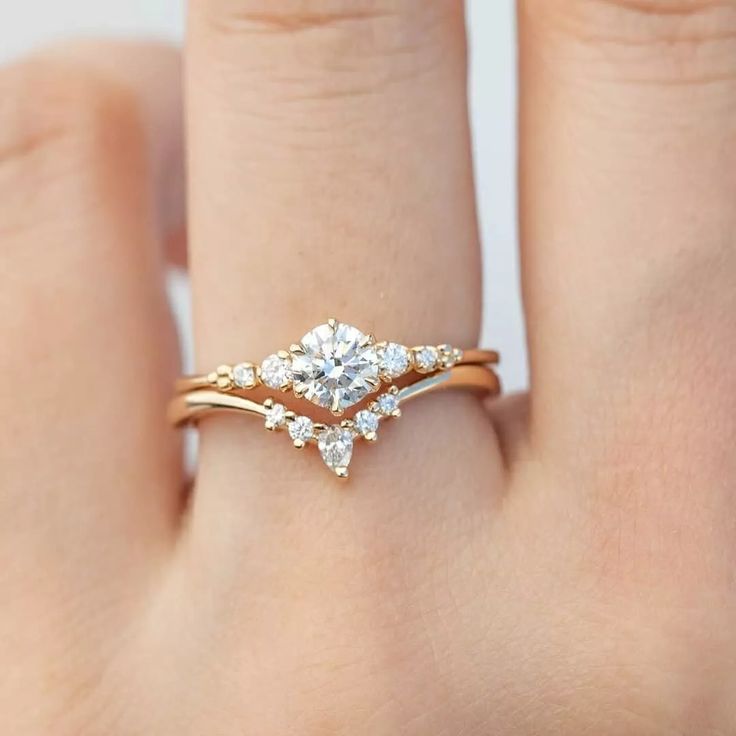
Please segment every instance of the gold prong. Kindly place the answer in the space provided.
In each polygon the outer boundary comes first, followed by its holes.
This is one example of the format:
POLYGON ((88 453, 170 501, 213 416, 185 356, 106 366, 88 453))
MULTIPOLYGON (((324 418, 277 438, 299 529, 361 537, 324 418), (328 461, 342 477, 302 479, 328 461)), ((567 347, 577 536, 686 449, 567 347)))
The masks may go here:
POLYGON ((335 468, 334 469, 335 474, 340 478, 347 478, 349 474, 347 469, 349 468, 340 466, 335 468))
POLYGON ((289 350, 291 354, 295 354, 304 355, 304 350, 303 348, 300 344, 292 343, 289 350))
POLYGON ((285 359, 289 359, 290 355, 288 351, 282 349, 277 351, 276 355, 280 358, 285 359))
POLYGON ((209 376, 211 379, 210 383, 220 390, 225 391, 229 390, 233 387, 232 378, 232 368, 228 365, 224 364, 218 366, 214 372, 209 376))
POLYGON ((353 421, 349 419, 342 420, 340 426, 345 429, 353 429, 354 425, 353 421))
POLYGON ((314 423, 314 432, 315 438, 318 433, 325 431, 328 427, 328 425, 321 423, 314 423))
POLYGON ((274 399, 270 397, 269 397, 264 400, 263 405, 265 408, 269 409, 273 407, 274 405, 274 399))
POLYGON ((360 344, 361 347, 367 347, 375 344, 375 336, 371 333, 367 333, 364 337, 360 344))
POLYGON ((297 388, 292 385, 292 387, 293 393, 296 398, 302 398, 304 395, 306 390, 304 386, 299 386, 301 387, 297 388))
POLYGON ((339 416, 343 414, 344 410, 340 406, 339 402, 339 398, 336 394, 333 399, 332 404, 330 410, 334 415, 339 416))
POLYGON ((398 395, 399 391, 398 387, 394 385, 389 388, 389 393, 393 394, 394 395, 398 395))
POLYGON ((298 449, 302 449, 304 448, 306 443, 303 440, 299 439, 294 439, 293 442, 294 447, 298 449))
POLYGON ((334 318, 328 318, 327 323, 333 330, 337 327, 337 320, 334 318))
POLYGON ((366 440, 370 442, 374 442, 377 441, 378 437, 376 432, 368 432, 367 434, 363 435, 366 440))

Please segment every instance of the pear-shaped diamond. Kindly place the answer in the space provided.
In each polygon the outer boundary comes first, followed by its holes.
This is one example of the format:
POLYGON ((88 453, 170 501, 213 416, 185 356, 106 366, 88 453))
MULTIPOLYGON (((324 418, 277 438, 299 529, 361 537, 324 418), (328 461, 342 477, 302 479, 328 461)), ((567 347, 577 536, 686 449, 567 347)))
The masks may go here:
POLYGON ((339 426, 331 426, 319 433, 318 444, 321 455, 326 465, 334 471, 339 477, 347 477, 349 464, 351 459, 353 448, 353 435, 351 431, 339 426))

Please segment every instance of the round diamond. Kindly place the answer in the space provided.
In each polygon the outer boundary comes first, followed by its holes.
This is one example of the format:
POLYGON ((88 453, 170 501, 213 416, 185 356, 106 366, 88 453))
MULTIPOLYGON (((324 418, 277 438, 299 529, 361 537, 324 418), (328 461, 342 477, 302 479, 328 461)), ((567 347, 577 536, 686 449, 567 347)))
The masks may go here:
POLYGON ((358 432, 365 437, 369 435, 375 435, 379 425, 379 417, 375 412, 368 410, 361 410, 354 416, 354 425, 358 432))
POLYGON ((275 404, 267 410, 265 417, 265 425, 267 429, 276 429, 282 427, 286 422, 286 416, 287 410, 285 406, 281 404, 275 404))
POLYGON ((425 346, 415 350, 414 355, 414 362, 416 367, 419 372, 430 372, 436 368, 439 360, 439 354, 437 348, 432 346, 425 346))
POLYGON ((263 360, 260 370, 261 372, 261 381, 267 386, 274 389, 281 389, 287 387, 291 381, 290 370, 290 364, 289 359, 276 354, 272 354, 263 360))
POLYGON ((338 413, 355 404, 379 386, 379 362, 376 348, 365 334, 353 326, 334 321, 313 328, 302 338, 299 348, 292 352, 291 368, 294 390, 312 402, 338 413))
POLYGON ((232 371, 232 376, 234 385, 239 388, 252 388, 256 382, 256 375, 255 366, 248 363, 242 363, 235 366, 232 371))
POLYGON ((408 349, 402 345, 395 343, 388 343, 381 351, 380 355, 381 363, 381 370, 383 374, 391 378, 395 378, 402 375, 409 369, 410 357, 408 349))
POLYGON ((305 443, 313 437, 314 429, 314 423, 309 417, 303 416, 298 416, 289 424, 288 431, 291 438, 296 442, 305 443))
POLYGON ((399 406, 398 398, 393 394, 387 393, 380 396, 376 402, 380 413, 386 416, 391 416, 396 412, 399 406))

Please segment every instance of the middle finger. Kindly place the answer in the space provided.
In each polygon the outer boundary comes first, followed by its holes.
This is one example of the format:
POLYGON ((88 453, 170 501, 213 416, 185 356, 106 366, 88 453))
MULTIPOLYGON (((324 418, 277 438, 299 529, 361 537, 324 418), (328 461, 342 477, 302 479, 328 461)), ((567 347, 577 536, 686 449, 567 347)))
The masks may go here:
MULTIPOLYGON (((410 344, 448 342, 467 347, 478 340, 480 275, 468 133, 463 5, 455 2, 285 3, 214 1, 191 3, 188 57, 191 229, 191 265, 194 296, 196 344, 200 367, 207 369, 223 361, 258 360, 298 339, 311 327, 332 315, 386 338, 410 344)), ((202 472, 237 453, 254 473, 265 473, 286 448, 249 425, 238 435, 214 420, 203 429, 202 472)), ((453 447, 434 462, 450 468, 453 447)), ((291 464, 279 466, 282 477, 301 471, 291 464)), ((455 420, 460 416, 433 416, 435 426, 455 420)), ((386 449, 379 446, 370 455, 382 463, 386 449)), ((462 402, 453 401, 451 412, 468 412, 462 402)), ((487 442, 490 434, 484 429, 480 441, 487 442)), ((413 450, 402 436, 404 452, 413 450)))

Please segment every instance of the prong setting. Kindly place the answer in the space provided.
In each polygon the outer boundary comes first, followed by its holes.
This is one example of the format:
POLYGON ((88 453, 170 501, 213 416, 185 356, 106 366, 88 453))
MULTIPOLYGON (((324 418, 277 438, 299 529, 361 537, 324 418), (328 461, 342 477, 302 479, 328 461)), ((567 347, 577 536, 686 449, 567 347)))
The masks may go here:
POLYGON ((462 351, 447 344, 435 346, 427 345, 410 348, 397 342, 378 341, 373 333, 363 333, 357 328, 331 317, 327 322, 312 329, 303 336, 300 342, 292 343, 288 350, 279 350, 265 358, 259 366, 249 363, 239 363, 233 366, 222 365, 206 376, 207 383, 222 391, 247 390, 262 384, 273 390, 293 391, 296 398, 305 399, 328 410, 336 416, 342 416, 345 411, 385 385, 393 385, 395 380, 413 371, 422 375, 450 369, 462 358, 462 351))
POLYGON ((463 359, 463 351, 448 344, 408 347, 397 342, 377 341, 376 336, 333 318, 304 334, 300 342, 291 343, 288 350, 279 350, 266 357, 259 365, 246 362, 220 366, 197 380, 222 392, 249 390, 261 385, 276 391, 292 391, 296 400, 305 399, 341 418, 348 409, 374 394, 375 398, 351 417, 336 424, 317 423, 307 416, 296 414, 270 396, 262 402, 265 429, 271 431, 286 430, 295 448, 302 449, 311 443, 317 446, 325 463, 337 477, 347 477, 355 440, 363 439, 371 443, 377 442, 380 422, 401 416, 400 391, 394 381, 411 373, 430 374, 450 369, 463 359))
POLYGON ((365 408, 357 412, 353 418, 342 420, 339 424, 331 425, 315 422, 308 416, 296 414, 269 396, 263 403, 265 428, 271 432, 286 429, 294 447, 300 450, 312 443, 317 445, 325 465, 339 478, 348 478, 348 468, 352 458, 354 442, 359 439, 363 439, 370 443, 375 443, 378 439, 378 429, 382 421, 400 416, 400 393, 397 387, 391 387, 365 408))

